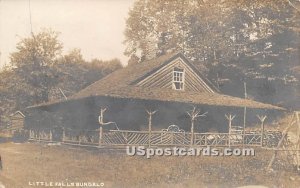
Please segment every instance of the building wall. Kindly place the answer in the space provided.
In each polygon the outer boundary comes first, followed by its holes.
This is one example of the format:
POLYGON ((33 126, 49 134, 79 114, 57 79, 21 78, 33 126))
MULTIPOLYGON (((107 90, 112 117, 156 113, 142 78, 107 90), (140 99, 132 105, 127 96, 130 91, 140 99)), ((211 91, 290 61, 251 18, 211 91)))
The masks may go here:
POLYGON ((139 86, 146 87, 167 88, 172 89, 173 71, 174 68, 182 68, 184 71, 184 90, 188 91, 203 92, 214 93, 214 90, 208 86, 206 82, 188 65, 180 58, 175 59, 175 60, 161 68, 137 83, 136 85, 139 86))
POLYGON ((11 122, 11 129, 15 129, 14 130, 18 129, 22 129, 23 127, 24 121, 23 117, 22 119, 12 119, 11 122))
POLYGON ((10 117, 11 123, 10 129, 13 130, 19 130, 24 128, 24 117, 21 115, 17 113, 17 114, 14 115, 10 117))

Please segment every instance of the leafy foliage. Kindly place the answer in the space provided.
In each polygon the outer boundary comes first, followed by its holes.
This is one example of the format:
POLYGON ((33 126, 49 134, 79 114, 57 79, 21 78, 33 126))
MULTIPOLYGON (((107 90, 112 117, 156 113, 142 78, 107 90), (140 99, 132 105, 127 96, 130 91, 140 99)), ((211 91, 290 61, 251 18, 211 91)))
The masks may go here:
POLYGON ((53 67, 57 59, 61 52, 62 48, 62 44, 58 40, 58 33, 51 30, 44 30, 36 35, 32 35, 32 37, 22 39, 17 45, 17 51, 11 54, 11 63, 14 67, 14 72, 18 78, 20 82, 24 84, 23 88, 28 89, 27 93, 28 93, 35 99, 35 103, 47 102, 49 99, 49 92, 58 82, 58 73, 53 67))
POLYGON ((277 100, 285 100, 285 94, 273 91, 285 88, 292 91, 294 86, 299 88, 299 77, 295 72, 299 66, 300 40, 300 15, 298 11, 288 0, 256 0, 252 1, 244 0, 193 0, 189 1, 173 0, 137 0, 130 11, 125 32, 125 43, 127 47, 124 53, 132 59, 138 57, 140 61, 153 58, 165 53, 177 51, 182 51, 196 66, 205 67, 203 71, 210 79, 215 81, 222 91, 231 95, 243 96, 243 89, 237 91, 237 85, 243 86, 242 82, 247 81, 249 88, 256 88, 251 94, 257 99, 266 102, 273 102, 277 100))
POLYGON ((58 39, 58 33, 51 30, 44 30, 39 33, 30 37, 21 39, 21 40, 17 45, 17 51, 11 54, 11 65, 4 68, 0 73, 0 116, 2 116, 2 122, 9 122, 9 115, 16 110, 21 110, 29 106, 49 101, 50 100, 58 100, 63 98, 63 95, 69 96, 73 94, 110 73, 122 67, 120 60, 116 59, 105 61, 95 59, 90 62, 83 59, 80 49, 74 49, 67 54, 62 56, 61 52, 63 47, 62 43, 58 39))

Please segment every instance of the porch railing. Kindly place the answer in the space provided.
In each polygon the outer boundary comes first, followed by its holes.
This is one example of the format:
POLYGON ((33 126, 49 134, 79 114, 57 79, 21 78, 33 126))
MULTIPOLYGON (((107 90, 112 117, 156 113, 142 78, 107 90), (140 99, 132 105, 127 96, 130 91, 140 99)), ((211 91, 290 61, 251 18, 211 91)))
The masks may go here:
POLYGON ((104 131, 102 134, 102 140, 100 141, 100 131, 85 131, 63 130, 59 132, 53 130, 43 131, 38 131, 30 130, 30 140, 38 141, 61 142, 67 144, 89 146, 145 146, 152 147, 175 146, 190 146, 194 147, 209 146, 221 147, 240 146, 251 146, 274 147, 277 145, 282 135, 280 131, 265 131, 263 135, 260 131, 246 131, 245 134, 235 133, 194 133, 193 139, 191 143, 191 133, 187 132, 152 131, 150 133, 147 131, 139 131, 117 130, 104 131))

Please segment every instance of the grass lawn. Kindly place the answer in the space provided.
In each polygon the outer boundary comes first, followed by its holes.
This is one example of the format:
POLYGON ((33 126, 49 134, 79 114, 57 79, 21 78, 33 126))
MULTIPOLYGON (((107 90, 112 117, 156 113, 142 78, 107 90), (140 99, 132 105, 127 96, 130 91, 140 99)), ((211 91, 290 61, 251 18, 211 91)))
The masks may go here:
POLYGON ((11 143, 2 143, 0 146, 0 153, 2 157, 3 165, 3 169, 0 173, 0 182, 7 188, 38 187, 43 186, 29 186, 29 182, 63 182, 67 183, 74 182, 87 182, 104 183, 104 187, 173 187, 177 188, 182 187, 236 187, 246 185, 264 185, 270 187, 300 187, 300 176, 288 165, 278 159, 274 165, 274 171, 267 173, 264 169, 267 165, 273 152, 269 151, 256 150, 256 156, 248 157, 199 157, 192 156, 180 157, 174 156, 154 157, 150 159, 138 156, 128 156, 123 152, 110 152, 102 150, 78 148, 67 146, 51 146, 35 143, 25 143, 21 144, 11 143))

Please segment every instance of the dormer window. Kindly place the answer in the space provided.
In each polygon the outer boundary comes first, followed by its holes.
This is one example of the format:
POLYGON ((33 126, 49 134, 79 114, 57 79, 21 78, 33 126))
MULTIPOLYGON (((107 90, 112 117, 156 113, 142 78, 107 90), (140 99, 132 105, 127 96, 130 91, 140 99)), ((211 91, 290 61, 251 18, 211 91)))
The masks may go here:
POLYGON ((184 69, 175 67, 173 71, 173 81, 172 88, 176 90, 184 90, 184 69))

